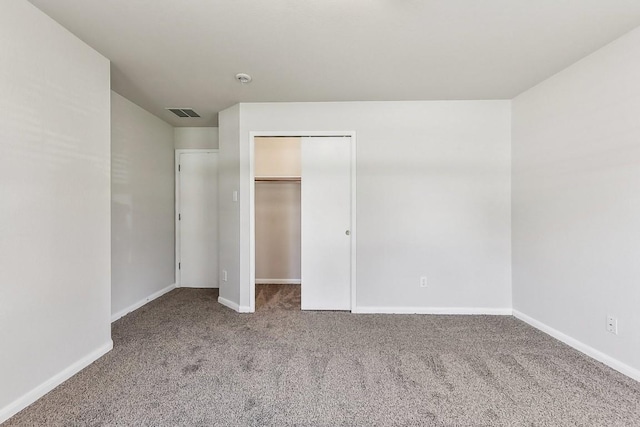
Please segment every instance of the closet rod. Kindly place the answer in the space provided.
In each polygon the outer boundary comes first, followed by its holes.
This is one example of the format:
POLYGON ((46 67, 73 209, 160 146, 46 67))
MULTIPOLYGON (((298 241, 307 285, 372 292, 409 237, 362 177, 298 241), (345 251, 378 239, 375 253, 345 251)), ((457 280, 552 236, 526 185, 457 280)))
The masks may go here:
POLYGON ((255 180, 257 182, 276 182, 280 181, 287 182, 301 182, 301 178, 299 177, 256 177, 255 180))
POLYGON ((262 135, 258 136, 257 134, 254 138, 261 138, 259 139, 266 138, 270 139, 275 138, 326 138, 347 137, 351 137, 351 135, 340 134, 332 135, 328 134, 328 135, 278 135, 268 136, 262 135))

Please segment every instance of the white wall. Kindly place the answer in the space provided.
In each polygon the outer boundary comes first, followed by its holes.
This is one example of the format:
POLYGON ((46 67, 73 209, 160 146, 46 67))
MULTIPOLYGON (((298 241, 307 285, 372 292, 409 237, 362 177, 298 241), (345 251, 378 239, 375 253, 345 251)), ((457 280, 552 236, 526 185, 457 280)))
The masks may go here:
POLYGON ((226 125, 219 128, 219 179, 218 183, 219 237, 219 267, 221 276, 227 271, 227 280, 220 279, 219 297, 220 301, 237 309, 241 309, 238 305, 240 297, 240 250, 239 243, 241 239, 241 234, 248 230, 241 230, 240 225, 239 209, 240 203, 233 201, 233 191, 239 191, 240 156, 239 134, 240 106, 236 105, 219 113, 219 122, 226 125))
POLYGON ((219 136, 218 133, 218 128, 214 127, 178 127, 174 129, 174 145, 175 149, 217 149, 219 136))
POLYGON ((0 3, 0 168, 0 390, 0 423, 112 348, 110 324, 110 102, 109 61, 100 55, 26 1, 14 0, 0 3))
POLYGON ((628 366, 627 373, 640 379, 640 82, 640 30, 635 30, 516 98, 513 102, 513 297, 514 309, 628 366), (618 316, 619 335, 615 336, 605 330, 606 314, 618 316))
MULTIPOLYGON (((508 312, 511 306, 510 231, 510 101, 447 101, 442 102, 384 102, 241 104, 233 109, 240 108, 240 169, 237 176, 240 186, 241 214, 239 223, 223 222, 220 227, 237 228, 242 238, 237 242, 226 241, 221 250, 240 257, 240 280, 233 286, 239 286, 240 306, 250 305, 249 248, 249 131, 357 131, 357 305, 362 309, 433 310, 473 312, 508 312), (429 288, 419 288, 420 275, 428 276, 429 288)), ((223 114, 220 121, 221 133, 237 125, 237 119, 226 121, 223 114)))
POLYGON ((112 162, 112 202, 111 206, 112 222, 112 313, 116 318, 127 313, 151 296, 166 289, 175 283, 175 230, 174 225, 175 205, 174 130, 170 125, 112 91, 112 142, 111 146, 112 162))

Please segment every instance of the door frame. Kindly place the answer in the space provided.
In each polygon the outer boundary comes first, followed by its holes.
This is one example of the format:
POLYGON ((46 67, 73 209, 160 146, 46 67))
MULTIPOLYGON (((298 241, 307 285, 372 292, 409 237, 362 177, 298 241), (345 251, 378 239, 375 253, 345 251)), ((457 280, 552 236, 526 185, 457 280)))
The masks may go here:
POLYGON ((356 131, 250 131, 249 136, 249 204, 250 226, 249 234, 250 244, 249 274, 250 286, 249 292, 250 302, 250 312, 255 312, 255 190, 255 137, 349 137, 351 148, 351 226, 350 230, 351 246, 351 255, 350 259, 351 275, 350 273, 351 299, 350 304, 352 313, 356 311, 356 258, 357 247, 356 214, 356 154, 357 152, 356 131))
MULTIPOLYGON (((213 153, 218 154, 219 150, 217 149, 175 149, 174 165, 175 175, 175 207, 174 211, 175 237, 175 283, 177 288, 181 287, 181 278, 179 264, 181 258, 180 247, 180 223, 179 219, 180 203, 180 177, 179 164, 180 154, 197 153, 213 153)), ((217 212, 216 213, 216 218, 220 218, 217 212)))

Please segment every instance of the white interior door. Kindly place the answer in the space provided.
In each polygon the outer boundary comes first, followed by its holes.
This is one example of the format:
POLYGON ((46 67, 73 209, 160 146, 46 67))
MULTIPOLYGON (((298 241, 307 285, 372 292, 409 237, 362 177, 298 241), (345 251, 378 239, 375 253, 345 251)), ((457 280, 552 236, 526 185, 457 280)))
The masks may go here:
POLYGON ((218 157, 216 152, 212 152, 179 153, 179 200, 177 225, 179 229, 179 286, 185 287, 218 288, 218 255, 217 251, 218 243, 217 198, 218 157))
POLYGON ((351 215, 351 149, 349 137, 303 137, 301 145, 301 200, 302 210, 301 283, 301 309, 306 310, 351 310, 351 237, 350 233, 351 215))

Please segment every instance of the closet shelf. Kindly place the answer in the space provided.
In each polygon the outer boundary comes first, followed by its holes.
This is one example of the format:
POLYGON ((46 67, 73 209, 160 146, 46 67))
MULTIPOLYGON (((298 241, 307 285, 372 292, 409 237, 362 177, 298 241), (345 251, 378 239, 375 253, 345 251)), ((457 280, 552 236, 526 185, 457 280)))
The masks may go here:
POLYGON ((286 182, 301 182, 301 177, 297 176, 256 176, 255 179, 256 182, 277 182, 281 181, 286 182))

